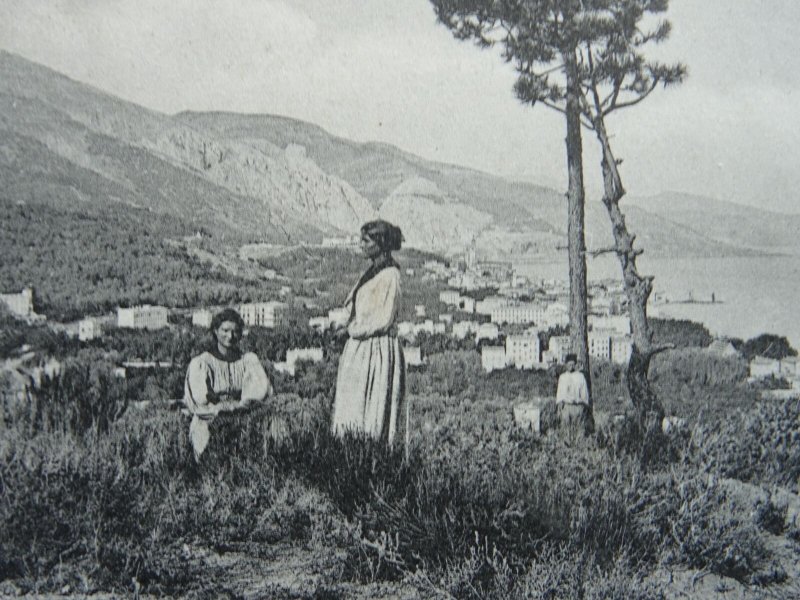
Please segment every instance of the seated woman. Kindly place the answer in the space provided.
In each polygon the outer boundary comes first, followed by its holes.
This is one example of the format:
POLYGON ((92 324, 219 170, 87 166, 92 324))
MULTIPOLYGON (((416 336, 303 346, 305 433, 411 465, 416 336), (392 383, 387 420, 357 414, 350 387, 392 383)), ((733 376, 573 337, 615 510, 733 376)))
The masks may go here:
POLYGON ((347 431, 361 432, 392 445, 396 440, 408 445, 408 425, 409 415, 405 391, 405 363, 402 348, 397 337, 395 323, 400 302, 400 270, 390 253, 401 248, 402 236, 400 229, 388 222, 379 220, 366 223, 361 229, 361 249, 371 265, 358 281, 345 302, 351 313, 347 329, 349 336, 340 359, 338 371, 332 421, 332 432, 340 435, 347 431))
POLYGON ((184 402, 193 416, 190 427, 190 436, 195 458, 198 462, 210 439, 209 423, 219 414, 247 408, 249 403, 262 401, 273 392, 272 386, 258 358, 252 353, 241 354, 239 346, 243 331, 244 323, 239 313, 232 309, 225 309, 214 316, 210 328, 213 340, 209 350, 192 359, 187 370, 184 393, 184 402))

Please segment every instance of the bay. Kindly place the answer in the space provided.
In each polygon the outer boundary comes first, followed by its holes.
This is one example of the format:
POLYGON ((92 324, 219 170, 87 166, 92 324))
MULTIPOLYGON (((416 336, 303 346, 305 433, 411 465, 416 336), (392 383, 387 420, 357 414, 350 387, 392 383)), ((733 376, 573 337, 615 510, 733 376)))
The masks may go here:
MULTIPOLYGON (((793 255, 747 257, 656 259, 644 255, 638 261, 640 273, 644 275, 655 275, 654 291, 664 293, 673 302, 656 307, 652 312, 657 316, 692 320, 703 323, 714 335, 748 338, 764 333, 778 334, 788 338, 793 347, 800 349, 800 320, 797 308, 800 301, 800 257, 793 255), (675 303, 689 298, 704 303, 675 303), (713 294, 718 303, 709 303, 713 294)), ((515 266, 519 273, 534 279, 567 279, 568 269, 566 258, 562 262, 522 263, 515 266)), ((621 279, 619 262, 611 255, 588 260, 587 271, 589 280, 621 279)))

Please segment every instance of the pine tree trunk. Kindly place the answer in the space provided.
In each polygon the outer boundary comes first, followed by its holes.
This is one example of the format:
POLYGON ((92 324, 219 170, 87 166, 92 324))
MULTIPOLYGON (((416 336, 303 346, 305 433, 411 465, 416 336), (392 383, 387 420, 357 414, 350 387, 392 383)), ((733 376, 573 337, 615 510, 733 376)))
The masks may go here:
POLYGON ((572 350, 577 354, 578 362, 585 376, 591 394, 591 384, 588 347, 586 250, 584 227, 584 205, 585 197, 583 176, 582 139, 580 116, 580 91, 578 87, 577 68, 574 51, 563 55, 567 66, 566 135, 566 144, 568 168, 568 254, 570 289, 569 326, 572 350))
POLYGON ((626 385, 637 413, 640 426, 645 431, 661 423, 665 412, 649 382, 649 369, 652 356, 660 350, 654 346, 652 333, 647 317, 647 303, 652 290, 652 277, 639 275, 636 265, 636 258, 642 251, 634 248, 635 236, 629 232, 619 203, 625 193, 617 166, 617 162, 612 152, 602 116, 594 116, 595 131, 602 148, 601 166, 604 180, 604 195, 602 199, 611 220, 615 252, 620 262, 630 318, 632 335, 632 353, 626 373, 626 385))

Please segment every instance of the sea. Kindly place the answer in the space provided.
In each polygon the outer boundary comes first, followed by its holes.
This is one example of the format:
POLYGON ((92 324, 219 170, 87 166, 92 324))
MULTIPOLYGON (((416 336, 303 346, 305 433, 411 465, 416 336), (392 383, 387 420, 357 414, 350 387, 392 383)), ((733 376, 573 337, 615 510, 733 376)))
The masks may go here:
MULTIPOLYGON (((800 255, 783 255, 748 257, 662 259, 643 256, 636 261, 641 275, 654 275, 654 291, 664 294, 671 302, 656 306, 650 312, 654 316, 692 320, 703 323, 714 335, 747 339, 765 332, 785 336, 794 348, 800 348, 800 255)), ((568 279, 568 268, 566 256, 562 262, 531 262, 515 264, 518 272, 532 279, 568 279)), ((620 265, 614 255, 605 255, 587 260, 587 275, 589 280, 621 279, 620 265)))

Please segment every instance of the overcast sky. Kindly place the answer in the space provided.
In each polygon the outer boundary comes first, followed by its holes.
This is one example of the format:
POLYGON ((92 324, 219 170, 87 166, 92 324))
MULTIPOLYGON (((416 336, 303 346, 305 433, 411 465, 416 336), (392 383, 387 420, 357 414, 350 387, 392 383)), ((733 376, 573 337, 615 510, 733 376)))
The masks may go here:
MULTIPOLYGON (((453 39, 446 28, 436 23, 433 8, 424 0, 0 0, 0 46, 139 104, 168 113, 189 109, 281 114, 317 123, 332 133, 357 140, 381 140, 426 157, 566 189, 563 117, 542 107, 524 107, 512 96, 513 72, 496 54, 453 39)), ((800 212, 797 193, 800 188, 800 111, 796 110, 800 80, 800 47, 793 30, 800 21, 800 3, 795 0, 672 0, 669 14, 674 33, 658 55, 687 63, 691 75, 684 85, 657 94, 609 122, 629 194, 648 195, 667 190, 685 191, 788 212, 800 212)), ((587 138, 587 182, 594 195, 601 189, 592 139, 587 138)))

